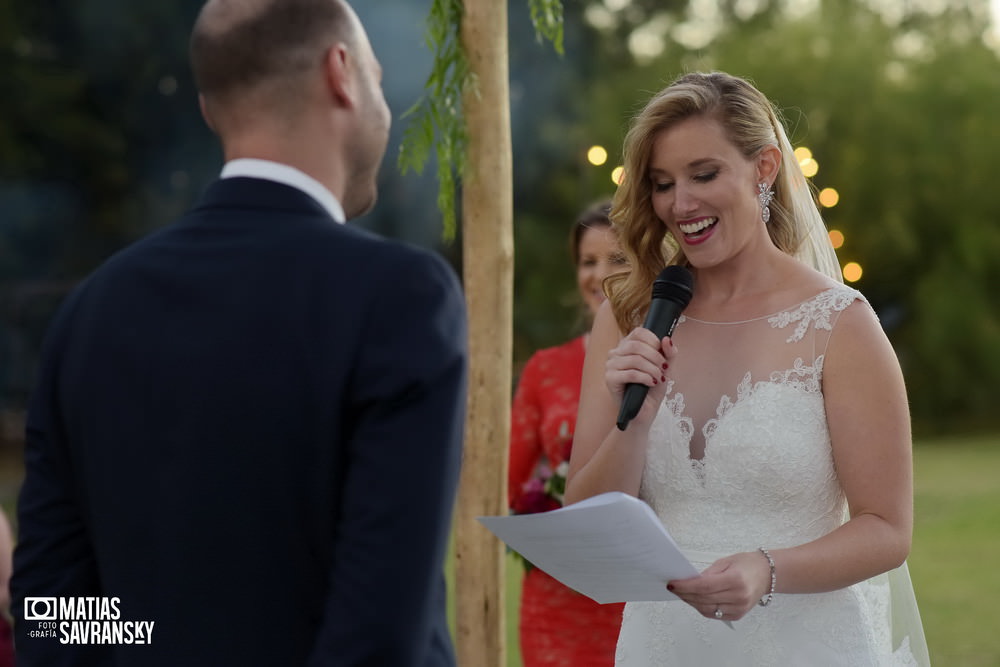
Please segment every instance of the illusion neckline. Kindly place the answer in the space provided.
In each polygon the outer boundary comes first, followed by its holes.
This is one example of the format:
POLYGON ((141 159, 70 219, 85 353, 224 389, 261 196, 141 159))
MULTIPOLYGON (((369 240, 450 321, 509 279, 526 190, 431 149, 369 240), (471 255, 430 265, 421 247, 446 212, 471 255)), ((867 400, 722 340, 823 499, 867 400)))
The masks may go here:
POLYGON ((747 324, 771 319, 782 314, 799 308, 808 303, 821 297, 826 294, 837 290, 838 286, 833 286, 825 289, 796 303, 771 313, 743 320, 729 321, 715 321, 696 318, 689 315, 683 314, 679 318, 678 323, 688 320, 701 324, 722 326, 747 324))

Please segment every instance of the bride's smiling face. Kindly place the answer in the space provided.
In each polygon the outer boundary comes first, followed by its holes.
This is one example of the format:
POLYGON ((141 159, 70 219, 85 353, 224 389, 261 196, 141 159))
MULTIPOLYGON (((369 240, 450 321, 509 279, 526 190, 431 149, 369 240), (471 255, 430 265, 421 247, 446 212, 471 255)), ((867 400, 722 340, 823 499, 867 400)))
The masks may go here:
POLYGON ((701 268, 715 265, 737 254, 753 240, 767 239, 756 195, 758 171, 756 161, 747 159, 726 136, 723 126, 712 117, 696 116, 684 120, 660 132, 655 138, 650 158, 648 178, 651 184, 651 204, 656 214, 677 240, 692 265, 701 268))

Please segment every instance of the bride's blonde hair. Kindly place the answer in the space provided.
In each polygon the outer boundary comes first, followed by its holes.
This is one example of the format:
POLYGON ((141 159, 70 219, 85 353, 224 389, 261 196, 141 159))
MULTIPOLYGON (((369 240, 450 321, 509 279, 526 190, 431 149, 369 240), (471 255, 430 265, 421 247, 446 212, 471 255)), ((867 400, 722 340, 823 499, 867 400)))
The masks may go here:
POLYGON ((781 153, 781 162, 775 183, 768 232, 774 245, 837 280, 842 280, 839 265, 809 185, 802 173, 777 112, 768 99, 746 80, 722 72, 686 74, 655 95, 633 120, 625 139, 623 152, 625 177, 614 196, 611 218, 618 232, 623 252, 631 270, 607 277, 605 285, 620 331, 627 332, 641 323, 649 303, 651 286, 657 274, 668 264, 688 265, 688 261, 681 248, 655 213, 651 204, 651 183, 648 174, 653 144, 659 133, 681 121, 696 116, 710 116, 720 122, 728 138, 747 159, 755 158, 767 145, 777 146, 781 153))

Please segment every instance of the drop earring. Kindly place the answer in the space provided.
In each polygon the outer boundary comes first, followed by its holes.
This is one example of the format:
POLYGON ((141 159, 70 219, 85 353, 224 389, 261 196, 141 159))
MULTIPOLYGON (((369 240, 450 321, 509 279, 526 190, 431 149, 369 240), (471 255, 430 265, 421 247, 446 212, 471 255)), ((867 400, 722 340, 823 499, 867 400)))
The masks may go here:
POLYGON ((769 206, 774 196, 774 190, 764 182, 758 183, 758 198, 761 208, 761 218, 765 224, 769 222, 771 213, 769 206))

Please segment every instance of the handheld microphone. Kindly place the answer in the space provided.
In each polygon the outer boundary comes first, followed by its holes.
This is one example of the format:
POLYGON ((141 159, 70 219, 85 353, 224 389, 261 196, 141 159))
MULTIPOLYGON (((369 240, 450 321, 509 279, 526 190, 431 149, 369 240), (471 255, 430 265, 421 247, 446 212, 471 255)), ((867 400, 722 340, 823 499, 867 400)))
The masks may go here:
MULTIPOLYGON (((659 339, 672 334, 681 313, 692 299, 693 277, 687 268, 673 264, 662 270, 653 283, 651 305, 643 326, 653 332, 659 339)), ((649 390, 645 384, 629 383, 626 387, 616 425, 619 430, 624 431, 629 421, 636 416, 649 390)))

